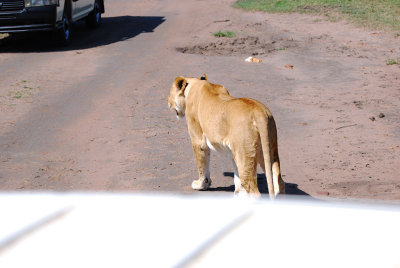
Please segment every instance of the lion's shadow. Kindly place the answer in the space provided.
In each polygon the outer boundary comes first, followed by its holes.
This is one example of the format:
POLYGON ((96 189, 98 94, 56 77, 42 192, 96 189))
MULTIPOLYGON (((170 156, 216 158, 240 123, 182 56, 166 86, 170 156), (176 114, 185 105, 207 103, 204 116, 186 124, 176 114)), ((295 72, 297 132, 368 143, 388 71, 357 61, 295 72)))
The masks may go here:
MULTIPOLYGON (((286 194, 291 195, 306 196, 310 196, 309 194, 299 189, 297 184, 285 182, 285 184, 286 194)), ((257 181, 260 193, 263 194, 268 194, 268 188, 266 179, 265 174, 257 174, 257 181)), ((223 187, 211 187, 208 189, 209 191, 224 192, 234 192, 235 188, 234 184, 229 186, 223 187)), ((229 177, 234 177, 234 173, 232 172, 224 172, 223 175, 229 177)))

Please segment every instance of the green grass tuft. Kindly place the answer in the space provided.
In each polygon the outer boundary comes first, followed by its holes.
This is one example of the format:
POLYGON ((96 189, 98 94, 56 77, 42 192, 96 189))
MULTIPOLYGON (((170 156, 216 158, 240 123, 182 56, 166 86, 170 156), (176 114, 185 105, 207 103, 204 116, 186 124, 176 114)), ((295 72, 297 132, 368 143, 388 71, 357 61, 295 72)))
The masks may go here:
POLYGON ((26 98, 27 97, 31 97, 33 94, 32 93, 28 91, 20 90, 21 91, 17 91, 13 92, 12 97, 16 99, 26 98))
POLYGON ((330 20, 336 21, 342 19, 346 19, 361 26, 374 29, 387 29, 396 31, 400 30, 400 0, 238 0, 233 6, 247 10, 257 10, 278 13, 296 12, 299 13, 312 13, 324 15, 330 20))
POLYGON ((400 58, 396 59, 391 59, 387 60, 386 64, 389 65, 391 65, 400 64, 400 58))
POLYGON ((231 31, 227 31, 223 32, 224 31, 219 31, 213 34, 216 37, 226 37, 230 38, 235 37, 235 33, 231 31))

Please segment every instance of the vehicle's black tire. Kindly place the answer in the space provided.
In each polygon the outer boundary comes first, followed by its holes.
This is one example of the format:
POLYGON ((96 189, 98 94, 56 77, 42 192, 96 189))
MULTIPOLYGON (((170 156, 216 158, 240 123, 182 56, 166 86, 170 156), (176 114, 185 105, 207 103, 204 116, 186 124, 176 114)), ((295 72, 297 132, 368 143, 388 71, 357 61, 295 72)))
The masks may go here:
POLYGON ((94 28, 98 27, 101 23, 101 9, 99 4, 99 0, 96 0, 94 4, 94 6, 93 11, 90 12, 86 19, 86 23, 90 28, 94 28))
POLYGON ((65 10, 63 15, 62 22, 62 27, 56 31, 56 39, 57 43, 61 46, 66 46, 70 44, 72 39, 71 40, 71 36, 72 24, 67 12, 65 10))

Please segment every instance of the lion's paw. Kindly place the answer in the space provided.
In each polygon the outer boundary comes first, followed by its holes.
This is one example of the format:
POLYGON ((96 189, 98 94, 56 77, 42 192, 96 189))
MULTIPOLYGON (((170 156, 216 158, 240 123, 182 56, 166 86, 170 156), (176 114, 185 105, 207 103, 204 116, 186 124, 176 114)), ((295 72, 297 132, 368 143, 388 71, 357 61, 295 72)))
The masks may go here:
POLYGON ((192 183, 192 189, 197 190, 207 190, 211 185, 211 179, 207 178, 202 180, 201 179, 195 180, 192 183))

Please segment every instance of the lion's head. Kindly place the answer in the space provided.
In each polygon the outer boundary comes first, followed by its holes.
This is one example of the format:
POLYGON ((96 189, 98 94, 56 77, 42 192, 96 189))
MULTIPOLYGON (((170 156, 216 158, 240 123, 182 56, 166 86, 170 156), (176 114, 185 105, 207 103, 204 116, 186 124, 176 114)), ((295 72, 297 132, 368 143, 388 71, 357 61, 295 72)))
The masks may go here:
POLYGON ((168 97, 168 106, 176 112, 178 118, 181 118, 185 116, 185 106, 186 108, 185 99, 185 90, 187 85, 187 81, 184 77, 180 76, 175 79, 175 80, 170 89, 170 93, 168 97))

